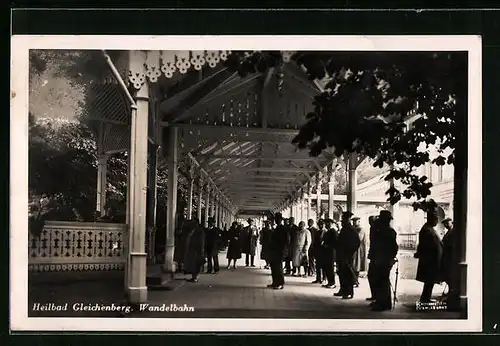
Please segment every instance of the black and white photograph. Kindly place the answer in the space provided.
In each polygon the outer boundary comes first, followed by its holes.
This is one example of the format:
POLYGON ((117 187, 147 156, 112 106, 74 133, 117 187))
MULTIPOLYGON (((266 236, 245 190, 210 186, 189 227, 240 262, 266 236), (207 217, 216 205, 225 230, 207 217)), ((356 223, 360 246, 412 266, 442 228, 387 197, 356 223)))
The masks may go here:
POLYGON ((480 331, 482 323, 481 38, 477 36, 13 36, 11 66, 11 166, 10 224, 11 326, 12 330, 67 331, 280 332, 401 332, 480 331))

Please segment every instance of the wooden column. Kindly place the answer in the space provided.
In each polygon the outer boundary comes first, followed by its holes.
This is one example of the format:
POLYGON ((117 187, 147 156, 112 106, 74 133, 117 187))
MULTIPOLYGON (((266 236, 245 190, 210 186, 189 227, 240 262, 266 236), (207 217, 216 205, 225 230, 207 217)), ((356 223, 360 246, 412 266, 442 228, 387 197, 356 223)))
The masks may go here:
POLYGON ((146 231, 147 171, 148 145, 148 127, 149 105, 148 99, 149 93, 149 88, 146 81, 138 91, 135 98, 137 109, 132 109, 131 124, 129 176, 128 184, 129 188, 129 195, 127 199, 129 218, 129 244, 127 272, 126 276, 128 299, 133 304, 145 302, 147 298, 146 275, 146 267, 147 255, 145 251, 146 231))
POLYGON ((317 177, 316 175, 316 186, 317 190, 316 194, 317 194, 316 198, 317 202, 316 211, 317 219, 320 219, 321 215, 321 191, 321 173, 318 173, 317 177))
POLYGON ((311 202, 312 190, 312 186, 310 182, 308 182, 307 185, 307 192, 308 190, 307 199, 307 220, 311 219, 312 217, 311 202))
POLYGON ((191 165, 189 174, 190 174, 189 186, 188 193, 188 205, 187 216, 189 220, 193 220, 193 204, 194 184, 195 184, 194 169, 193 165, 191 165))
POLYGON ((305 195, 304 190, 301 191, 301 195, 300 206, 301 206, 300 221, 304 221, 307 225, 307 205, 306 200, 307 200, 305 195))
POLYGON ((107 167, 108 155, 104 154, 100 154, 98 157, 97 185, 97 192, 96 211, 102 216, 104 216, 106 212, 106 198, 107 176, 107 167))
POLYGON ((214 207, 215 211, 214 213, 215 223, 216 227, 220 227, 219 210, 219 203, 218 196, 216 195, 214 195, 214 207))
POLYGON ((149 190, 148 203, 149 207, 148 214, 148 227, 147 231, 148 235, 147 244, 148 262, 154 265, 155 261, 156 218, 157 200, 157 179, 158 157, 159 147, 155 146, 150 154, 149 175, 148 181, 149 186, 149 190))
POLYGON ((211 188, 209 184, 207 184, 207 188, 205 204, 205 214, 204 227, 207 227, 208 225, 208 218, 210 215, 210 196, 211 188))
POLYGON ((210 212, 209 216, 211 217, 215 217, 215 213, 216 199, 216 190, 214 186, 212 193, 210 203, 210 212))
POLYGON ((204 187, 203 178, 200 171, 200 173, 198 185, 198 200, 197 215, 198 221, 201 225, 202 215, 202 207, 203 195, 203 191, 204 187))
POLYGON ((168 134, 167 161, 168 176, 167 187, 167 209, 166 232, 166 242, 165 251, 164 272, 174 275, 176 269, 174 259, 175 236, 177 205, 178 181, 178 127, 168 127, 168 134))
POLYGON ((333 220, 334 216, 334 207, 335 179, 335 175, 334 164, 336 163, 331 163, 333 164, 328 165, 327 171, 328 177, 328 218, 332 220, 333 220))
POLYGON ((347 205, 347 211, 354 213, 356 212, 357 202, 356 197, 357 175, 357 170, 356 172, 357 164, 357 154, 349 154, 347 165, 348 171, 348 178, 347 205))

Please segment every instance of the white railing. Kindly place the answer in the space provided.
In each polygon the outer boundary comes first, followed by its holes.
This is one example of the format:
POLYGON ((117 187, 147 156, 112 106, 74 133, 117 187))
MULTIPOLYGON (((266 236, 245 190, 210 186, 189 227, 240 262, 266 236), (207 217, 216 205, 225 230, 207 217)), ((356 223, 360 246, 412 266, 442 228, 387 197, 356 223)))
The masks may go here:
POLYGON ((418 233, 401 233, 397 235, 398 237, 398 244, 400 249, 403 250, 416 250, 418 241, 418 233))
POLYGON ((47 221, 39 236, 29 235, 29 271, 73 271, 118 270, 123 269, 126 260, 127 246, 126 226, 124 224, 47 221))

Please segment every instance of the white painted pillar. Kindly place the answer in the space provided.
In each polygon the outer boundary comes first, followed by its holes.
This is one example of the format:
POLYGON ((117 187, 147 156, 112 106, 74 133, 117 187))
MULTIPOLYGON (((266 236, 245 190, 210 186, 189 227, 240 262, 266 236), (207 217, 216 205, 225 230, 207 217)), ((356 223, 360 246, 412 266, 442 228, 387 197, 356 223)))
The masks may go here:
POLYGON ((187 218, 192 221, 193 215, 193 204, 194 184, 195 183, 194 176, 194 167, 190 167, 190 176, 188 192, 188 203, 187 218))
POLYGON ((156 219, 157 197, 157 179, 158 157, 158 152, 160 148, 156 147, 152 150, 150 158, 149 179, 149 186, 150 184, 149 193, 149 208, 148 212, 149 223, 147 231, 148 235, 147 244, 148 259, 149 263, 154 264, 155 262, 155 255, 156 233, 156 219))
POLYGON ((206 198, 205 203, 205 214, 204 227, 207 227, 208 225, 208 219, 210 215, 210 198, 211 188, 209 184, 207 184, 206 198))
POLYGON ((333 163, 328 166, 328 218, 333 220, 334 214, 334 196, 335 176, 333 164, 335 163, 333 163))
POLYGON ((317 196, 316 201, 317 199, 316 214, 318 219, 320 218, 321 214, 321 176, 319 172, 318 175, 316 177, 316 187, 317 191, 316 192, 317 196))
POLYGON ((202 207, 203 195, 203 191, 204 187, 203 178, 200 171, 198 190, 198 198, 197 215, 198 221, 201 225, 202 217, 202 207))
POLYGON ((312 190, 312 186, 310 182, 308 182, 307 187, 308 194, 307 195, 307 220, 311 219, 312 217, 311 202, 312 190))
POLYGON ((167 191, 167 205, 166 240, 165 255, 164 268, 164 272, 174 274, 176 269, 174 259, 175 238, 175 234, 177 210, 178 177, 178 127, 168 127, 167 170, 168 170, 167 191))
POLYGON ((130 173, 128 182, 129 188, 129 198, 127 198, 129 218, 129 244, 127 273, 126 277, 127 283, 127 290, 129 301, 134 304, 147 301, 146 273, 147 255, 145 251, 146 232, 147 170, 148 146, 148 130, 149 104, 148 100, 149 92, 149 87, 146 81, 145 83, 137 92, 136 98, 137 110, 132 109, 131 124, 130 159, 129 171, 130 173))
POLYGON ((348 178, 347 205, 347 211, 354 213, 356 212, 357 204, 356 194, 357 180, 357 172, 356 168, 357 164, 356 162, 357 158, 356 154, 350 154, 347 165, 348 171, 348 178))
POLYGON ((108 155, 104 154, 98 155, 97 187, 97 192, 96 211, 100 213, 101 216, 104 216, 106 211, 106 195, 107 189, 106 191, 107 183, 107 167, 108 155))
POLYGON ((214 216, 216 227, 220 227, 219 210, 219 202, 218 197, 219 196, 215 195, 214 202, 214 210, 215 208, 214 216))

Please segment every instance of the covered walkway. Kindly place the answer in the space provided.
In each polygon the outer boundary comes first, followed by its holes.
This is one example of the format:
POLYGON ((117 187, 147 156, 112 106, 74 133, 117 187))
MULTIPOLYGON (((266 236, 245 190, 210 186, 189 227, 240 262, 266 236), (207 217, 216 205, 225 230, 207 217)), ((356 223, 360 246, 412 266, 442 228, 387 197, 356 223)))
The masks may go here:
MULTIPOLYGON (((284 290, 278 291, 267 288, 270 278, 270 270, 262 269, 262 263, 258 263, 256 268, 240 267, 228 270, 224 268, 217 275, 209 274, 201 275, 198 283, 190 283, 184 280, 184 275, 176 274, 176 288, 172 290, 151 290, 148 294, 148 309, 142 312, 135 311, 124 316, 129 317, 162 318, 261 318, 358 319, 459 319, 458 313, 443 311, 415 311, 414 304, 420 295, 421 284, 413 280, 401 279, 398 284, 398 303, 393 311, 374 312, 369 309, 365 298, 369 296, 369 290, 366 278, 360 279, 360 287, 356 289, 354 299, 346 301, 333 296, 333 290, 311 284, 312 278, 286 277, 286 286, 284 290), (155 311, 163 306, 192 307, 194 311, 179 312, 155 311)), ((122 277, 115 274, 104 279, 93 276, 82 277, 77 281, 66 281, 65 285, 56 276, 57 286, 51 281, 40 282, 30 294, 29 304, 49 302, 61 304, 79 301, 86 303, 118 303, 123 300, 118 291, 122 277), (85 297, 80 297, 83 290, 87 293, 85 297), (71 290, 71 285, 79 286, 71 290)), ((60 312, 41 312, 31 311, 30 316, 71 316, 100 317, 123 316, 117 312, 81 313, 72 311, 60 312)), ((219 256, 222 267, 226 264, 225 253, 221 253, 219 256)), ((441 290, 439 286, 434 290, 438 296, 441 290)))

